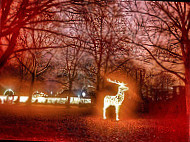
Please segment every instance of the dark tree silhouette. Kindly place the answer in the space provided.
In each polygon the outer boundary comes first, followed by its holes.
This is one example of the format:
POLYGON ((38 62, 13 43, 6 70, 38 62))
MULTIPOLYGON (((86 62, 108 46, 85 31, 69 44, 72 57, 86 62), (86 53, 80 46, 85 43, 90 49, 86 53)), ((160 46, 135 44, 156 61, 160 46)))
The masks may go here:
POLYGON ((83 59, 84 53, 84 48, 85 46, 83 42, 79 40, 73 39, 68 39, 64 40, 63 43, 61 43, 68 47, 63 49, 59 49, 58 53, 59 52, 60 53, 58 58, 56 59, 59 64, 58 67, 56 67, 58 74, 58 79, 60 79, 63 85, 63 91, 65 90, 69 90, 70 93, 68 95, 68 103, 70 103, 70 95, 73 89, 73 85, 76 80, 77 80, 78 76, 80 73, 81 68, 80 67, 82 57, 83 59))
POLYGON ((141 47, 146 53, 143 54, 144 58, 148 56, 148 60, 154 62, 158 65, 164 70, 175 75, 179 78, 185 83, 186 93, 186 105, 188 115, 190 112, 189 106, 190 102, 190 37, 189 39, 190 31, 190 4, 185 2, 143 2, 138 1, 134 2, 125 2, 121 5, 126 8, 126 13, 131 20, 125 23, 132 23, 133 27, 128 26, 131 34, 126 36, 125 42, 132 44, 136 47, 141 47))
MULTIPOLYGON (((76 11, 80 13, 79 17, 77 17, 80 22, 74 25, 73 30, 77 35, 83 34, 84 36, 79 39, 85 43, 86 43, 85 51, 92 57, 91 60, 93 59, 94 60, 90 63, 95 65, 95 69, 90 72, 96 76, 95 82, 97 91, 101 89, 103 85, 104 79, 103 77, 107 75, 106 74, 110 72, 110 67, 111 62, 117 58, 121 58, 125 51, 124 45, 122 45, 121 40, 123 35, 122 32, 124 31, 124 27, 122 27, 122 13, 120 12, 120 8, 116 7, 116 3, 107 3, 106 5, 104 1, 103 1, 96 4, 88 5, 83 5, 79 7, 76 7, 76 11), (116 25, 121 25, 120 27, 116 25)), ((90 70, 86 68, 88 73, 90 70)))
POLYGON ((29 77, 31 80, 29 93, 29 97, 28 102, 31 103, 33 89, 36 79, 40 77, 43 73, 47 71, 47 70, 50 66, 50 63, 53 57, 53 53, 50 49, 42 50, 38 50, 38 48, 44 47, 44 46, 53 44, 54 42, 54 38, 49 34, 44 32, 34 31, 26 31, 18 38, 20 39, 18 45, 24 47, 22 48, 26 48, 30 49, 34 48, 34 50, 28 50, 23 53, 24 52, 15 53, 15 56, 17 60, 21 67, 21 68, 25 68, 25 69, 28 73, 29 77), (48 38, 52 37, 51 38, 51 39, 48 38))
MULTIPOLYGON (((60 19, 58 15, 56 19, 54 15, 57 13, 64 12, 70 3, 71 1, 64 0, 60 1, 54 0, 19 0, 21 1, 13 0, 1 0, 0 3, 0 20, 1 24, 0 29, 0 68, 2 68, 7 61, 14 52, 17 44, 17 39, 21 31, 21 29, 25 28, 29 29, 34 30, 31 26, 31 25, 35 24, 46 23, 46 24, 51 23, 60 23, 69 22, 70 20, 63 19, 66 17, 60 19)), ((47 32, 51 32, 55 34, 60 35, 57 31, 53 31, 45 29, 37 28, 39 29, 34 29, 43 31, 42 30, 47 32)), ((22 51, 24 50, 20 50, 20 52, 22 51)))

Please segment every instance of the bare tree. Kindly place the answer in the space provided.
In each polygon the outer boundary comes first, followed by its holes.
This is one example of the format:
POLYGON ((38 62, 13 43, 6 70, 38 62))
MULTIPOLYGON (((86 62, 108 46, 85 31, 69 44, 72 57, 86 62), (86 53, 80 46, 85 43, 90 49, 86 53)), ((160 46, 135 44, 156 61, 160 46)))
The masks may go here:
MULTIPOLYGON (((80 64, 82 57, 83 59, 84 48, 82 48, 86 46, 84 44, 82 41, 74 39, 69 40, 69 39, 63 41, 63 45, 64 44, 69 46, 63 49, 59 49, 59 53, 60 52, 62 53, 58 55, 57 59, 59 63, 59 65, 56 69, 58 70, 58 76, 62 81, 60 82, 64 82, 61 84, 64 84, 64 88, 66 87, 69 92, 71 92, 74 86, 75 85, 73 85, 77 78, 80 73, 80 64), (72 46, 71 44, 72 42, 72 46)), ((70 102, 70 96, 68 96, 68 102, 70 102)))
POLYGON ((187 114, 190 113, 189 105, 190 101, 190 46, 189 48, 190 42, 189 36, 190 34, 190 7, 189 3, 183 2, 132 2, 128 1, 121 4, 126 9, 126 13, 130 18, 130 22, 128 19, 128 25, 132 24, 134 27, 129 30, 132 34, 126 36, 125 42, 129 44, 133 44, 133 45, 137 50, 137 47, 141 47, 141 54, 143 51, 147 52, 142 55, 147 56, 149 53, 148 61, 154 62, 158 65, 164 70, 175 75, 185 83, 186 93, 186 102, 187 114))
POLYGON ((34 48, 34 50, 28 50, 24 52, 25 54, 21 53, 23 52, 15 53, 15 56, 21 67, 26 69, 31 79, 28 102, 30 103, 32 98, 33 89, 36 79, 40 77, 48 68, 50 65, 51 60, 53 56, 53 52, 50 51, 52 50, 39 50, 37 49, 46 46, 47 44, 50 45, 54 43, 54 40, 50 34, 44 32, 26 31, 22 34, 22 36, 19 36, 19 42, 20 46, 23 46, 23 48, 27 48, 31 49, 34 48))
MULTIPOLYGON (((34 30, 35 29, 30 26, 34 24, 46 23, 47 25, 50 23, 67 23, 71 20, 66 17, 68 16, 62 16, 61 20, 59 15, 55 16, 55 14, 60 13, 63 15, 69 5, 71 5, 71 1, 69 0, 63 0, 59 1, 55 0, 18 0, 20 1, 14 0, 1 0, 0 3, 0 20, 1 24, 0 29, 0 67, 1 69, 10 57, 12 55, 16 52, 20 52, 24 50, 15 51, 17 43, 17 39, 23 28, 28 29, 34 30)), ((53 31, 48 29, 42 29, 38 27, 36 30, 47 31, 45 32, 53 33, 57 35, 61 35, 62 34, 57 31, 53 31)), ((26 50, 30 50, 28 49, 23 49, 26 50)))
POLYGON ((84 36, 80 40, 86 43, 85 51, 93 58, 89 58, 90 60, 94 59, 93 60, 90 64, 94 64, 95 68, 91 70, 90 71, 88 67, 86 72, 91 72, 91 74, 95 74, 96 78, 96 90, 99 91, 103 84, 103 76, 104 76, 109 72, 110 68, 111 61, 116 59, 118 57, 119 59, 122 55, 124 51, 120 52, 122 49, 125 49, 121 43, 122 32, 124 27, 117 27, 117 25, 122 24, 122 14, 118 8, 115 3, 105 3, 105 1, 103 1, 97 4, 87 5, 86 5, 79 7, 77 7, 77 11, 82 14, 77 18, 82 21, 80 21, 80 23, 74 25, 73 27, 73 31, 78 35, 83 34, 84 36))

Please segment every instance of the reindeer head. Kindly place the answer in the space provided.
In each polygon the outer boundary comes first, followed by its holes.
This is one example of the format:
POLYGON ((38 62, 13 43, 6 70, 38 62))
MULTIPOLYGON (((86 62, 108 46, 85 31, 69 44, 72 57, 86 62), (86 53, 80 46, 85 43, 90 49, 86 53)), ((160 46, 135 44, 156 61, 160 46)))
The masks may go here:
POLYGON ((109 79, 107 79, 108 81, 119 85, 119 90, 124 92, 125 91, 129 90, 129 89, 126 85, 128 84, 124 84, 122 81, 122 83, 118 81, 114 80, 116 81, 113 81, 109 79))

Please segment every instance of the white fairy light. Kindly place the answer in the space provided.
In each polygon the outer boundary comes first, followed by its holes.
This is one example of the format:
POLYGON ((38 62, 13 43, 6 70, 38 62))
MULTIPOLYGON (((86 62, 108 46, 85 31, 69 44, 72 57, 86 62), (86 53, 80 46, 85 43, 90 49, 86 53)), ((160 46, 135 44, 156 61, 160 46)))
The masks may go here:
POLYGON ((116 119, 118 122, 119 118, 119 110, 122 103, 124 99, 124 91, 126 91, 130 89, 124 85, 126 85, 126 84, 115 81, 113 81, 109 79, 107 79, 108 81, 119 85, 118 89, 118 93, 114 96, 105 96, 104 101, 103 114, 103 118, 106 119, 106 109, 110 106, 115 106, 116 115, 116 119))
POLYGON ((82 96, 85 97, 86 95, 86 93, 84 92, 82 92, 82 96))
POLYGON ((5 90, 4 94, 5 96, 7 92, 12 92, 12 95, 14 95, 14 91, 12 89, 9 89, 5 90))

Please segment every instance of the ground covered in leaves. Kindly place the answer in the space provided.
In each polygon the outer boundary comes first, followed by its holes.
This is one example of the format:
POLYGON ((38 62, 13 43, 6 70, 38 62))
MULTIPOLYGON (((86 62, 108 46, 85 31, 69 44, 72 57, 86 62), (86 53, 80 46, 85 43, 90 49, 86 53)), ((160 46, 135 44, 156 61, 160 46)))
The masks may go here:
POLYGON ((78 141, 99 142, 139 142, 188 142, 188 118, 179 116, 175 117, 163 118, 159 118, 149 117, 149 115, 142 115, 136 118, 131 118, 123 119, 118 122, 113 119, 103 120, 101 116, 94 113, 94 107, 83 107, 73 106, 69 108, 65 106, 41 105, 7 105, 3 104, 5 105, 0 105, 0 139, 6 140, 43 141, 67 141, 80 142, 78 141))

